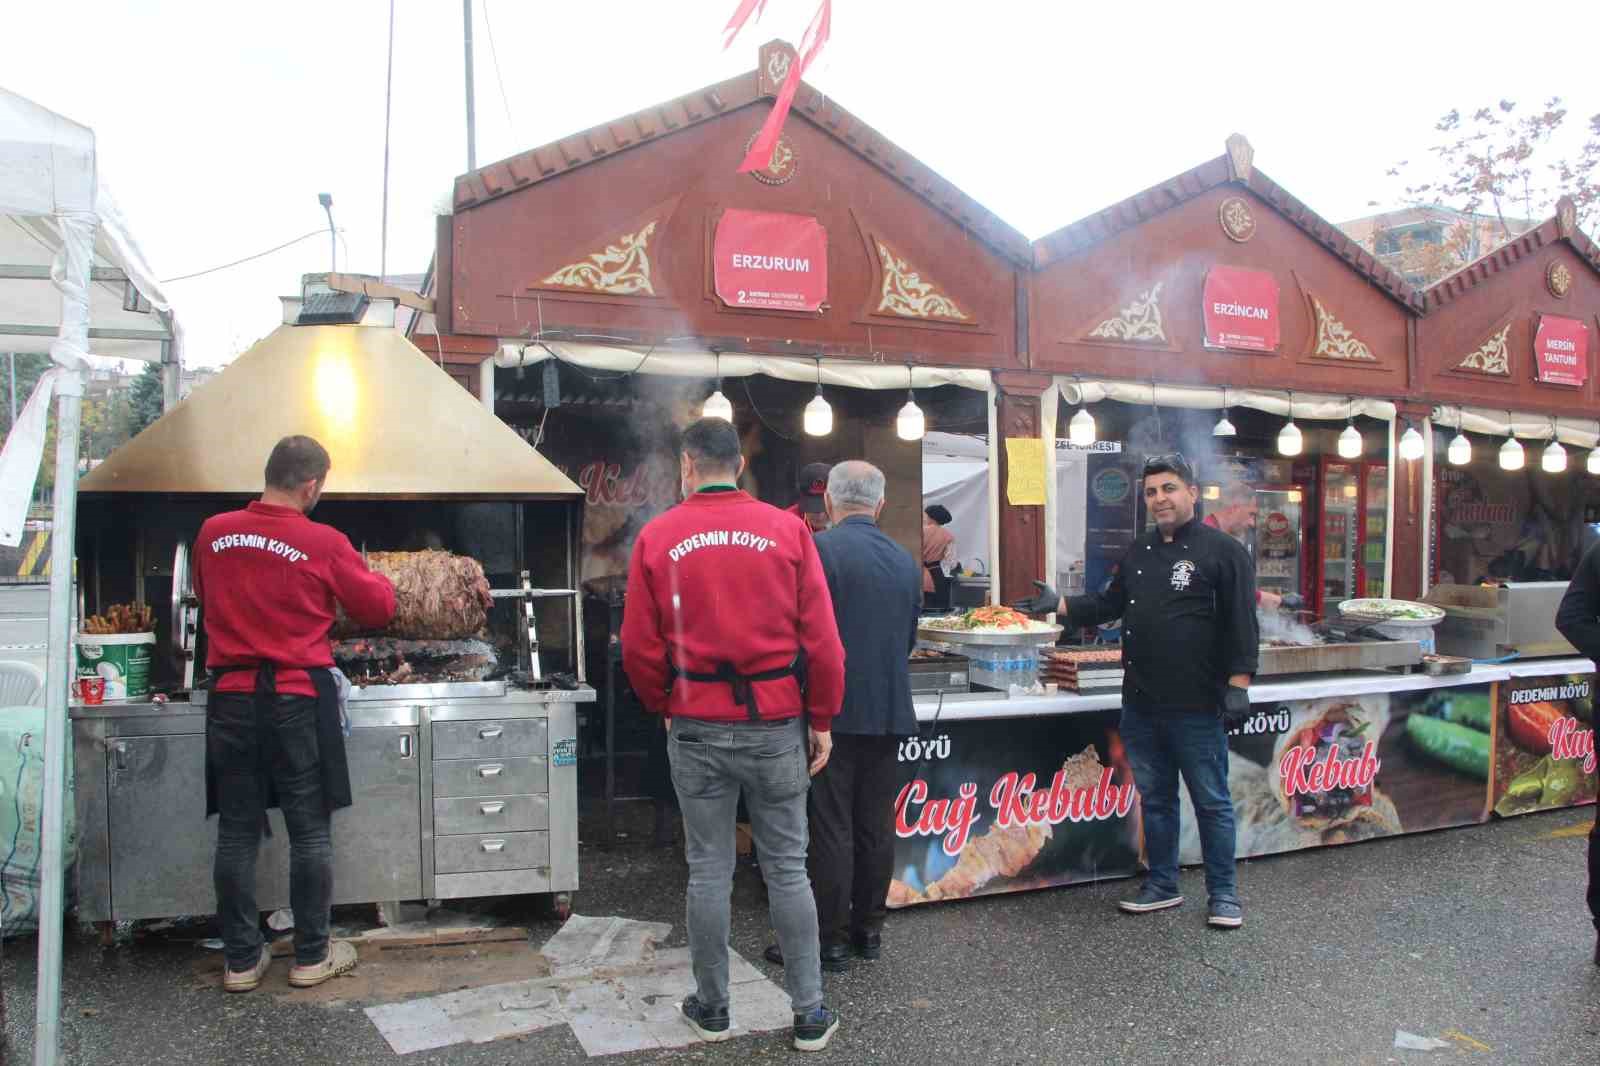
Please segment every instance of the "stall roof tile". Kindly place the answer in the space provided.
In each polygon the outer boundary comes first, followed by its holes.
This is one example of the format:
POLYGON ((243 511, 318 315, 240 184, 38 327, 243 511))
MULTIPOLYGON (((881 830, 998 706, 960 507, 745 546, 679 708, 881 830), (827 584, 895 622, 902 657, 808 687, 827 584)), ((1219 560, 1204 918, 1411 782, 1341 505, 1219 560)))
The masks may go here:
POLYGON ((1035 268, 1040 269, 1084 251, 1159 214, 1179 206, 1211 190, 1230 184, 1246 189, 1345 262, 1396 301, 1418 313, 1424 308, 1423 296, 1398 273, 1380 263, 1360 245, 1253 166, 1224 154, 1038 239, 1033 243, 1035 268))
MULTIPOLYGON (((619 152, 648 144, 661 138, 771 98, 773 92, 765 91, 758 71, 752 70, 711 86, 478 168, 455 179, 453 201, 455 211, 468 210, 619 152)), ((1033 250, 1025 236, 814 87, 802 82, 791 111, 841 142, 1019 266, 1033 263, 1033 250)))
POLYGON ((1600 245, 1577 227, 1570 200, 1563 199, 1558 205, 1557 213, 1537 226, 1518 235, 1426 289, 1422 294, 1429 312, 1440 308, 1489 280, 1504 270, 1554 244, 1564 242, 1596 272, 1600 274, 1600 245))

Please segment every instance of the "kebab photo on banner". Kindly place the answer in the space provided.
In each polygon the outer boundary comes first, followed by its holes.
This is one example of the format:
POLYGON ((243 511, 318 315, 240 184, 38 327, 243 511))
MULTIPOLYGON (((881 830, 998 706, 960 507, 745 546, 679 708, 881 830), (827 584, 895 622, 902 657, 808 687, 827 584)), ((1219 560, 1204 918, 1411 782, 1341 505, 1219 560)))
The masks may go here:
MULTIPOLYGON (((751 145, 738 169, 738 173, 747 173, 768 167, 801 80, 828 39, 831 31, 831 0, 821 0, 821 4, 802 37, 797 60, 789 65, 771 111, 751 145)), ((759 20, 767 5, 767 0, 742 0, 724 29, 724 50, 731 45, 752 16, 759 20)))

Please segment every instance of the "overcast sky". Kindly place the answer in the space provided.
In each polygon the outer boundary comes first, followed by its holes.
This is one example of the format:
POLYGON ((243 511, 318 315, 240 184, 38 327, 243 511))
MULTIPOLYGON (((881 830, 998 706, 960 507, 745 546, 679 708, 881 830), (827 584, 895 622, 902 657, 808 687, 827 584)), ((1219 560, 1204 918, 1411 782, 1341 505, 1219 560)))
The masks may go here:
MULTIPOLYGON (((1423 157, 1438 115, 1511 97, 1530 108, 1551 95, 1566 97, 1575 129, 1600 108, 1600 81, 1580 58, 1600 46, 1600 3, 1528 0, 1477 16, 1457 2, 1076 3, 1071 0, 835 0, 832 39, 808 79, 1031 238, 1039 236, 1219 154, 1231 131, 1249 136, 1260 168, 1332 221, 1369 213, 1368 201, 1398 202, 1398 187, 1384 172, 1397 159, 1423 157)), ((158 276, 166 279, 241 258, 326 225, 316 194, 329 191, 344 238, 339 268, 379 272, 387 0, 137 0, 54 0, 8 4, 1 85, 96 130, 103 179, 113 187, 158 276)), ((770 0, 766 17, 723 54, 720 31, 736 0, 473 0, 479 163, 493 161, 753 68, 758 43, 775 36, 798 42, 818 0, 770 0)), ((388 272, 423 272, 433 251, 433 214, 448 201, 453 177, 466 169, 461 2, 457 0, 396 0, 388 272)), ((325 235, 244 266, 168 287, 188 331, 187 362, 223 363, 276 325, 279 295, 294 291, 301 273, 329 268, 325 235)))

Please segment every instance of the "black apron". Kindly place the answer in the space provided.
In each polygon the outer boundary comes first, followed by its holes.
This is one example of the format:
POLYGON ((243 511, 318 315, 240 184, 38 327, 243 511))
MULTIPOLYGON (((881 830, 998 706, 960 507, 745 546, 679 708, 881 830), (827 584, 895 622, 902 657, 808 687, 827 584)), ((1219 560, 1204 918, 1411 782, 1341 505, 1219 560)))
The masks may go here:
MULTIPOLYGON (((305 668, 316 690, 318 752, 325 809, 329 812, 352 805, 353 800, 338 703, 338 690, 328 667, 305 668)), ((221 667, 213 671, 207 685, 213 696, 216 681, 226 674, 252 670, 257 673, 253 698, 256 735, 257 781, 262 797, 264 835, 272 835, 264 811, 279 805, 270 770, 275 740, 273 725, 273 708, 277 696, 275 663, 266 662, 261 664, 221 667)), ((211 765, 208 742, 206 773, 206 815, 210 816, 219 812, 216 768, 211 765)), ((208 714, 207 727, 209 733, 211 719, 208 714)))

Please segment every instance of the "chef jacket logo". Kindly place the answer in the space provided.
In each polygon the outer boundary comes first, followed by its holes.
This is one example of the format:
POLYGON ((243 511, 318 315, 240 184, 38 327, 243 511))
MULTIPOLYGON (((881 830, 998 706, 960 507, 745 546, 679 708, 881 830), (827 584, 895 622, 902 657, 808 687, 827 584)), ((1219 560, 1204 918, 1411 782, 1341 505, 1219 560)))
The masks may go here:
POLYGON ((1191 583, 1196 568, 1194 563, 1189 560, 1181 560, 1173 566, 1171 576, 1171 588, 1181 591, 1187 589, 1191 583))

